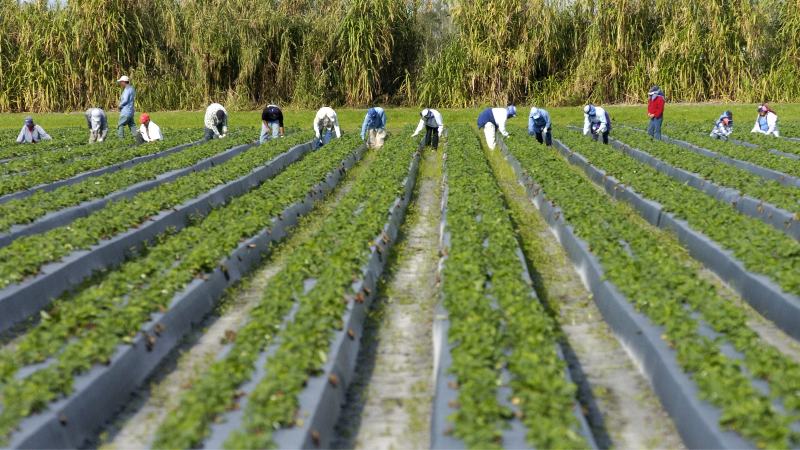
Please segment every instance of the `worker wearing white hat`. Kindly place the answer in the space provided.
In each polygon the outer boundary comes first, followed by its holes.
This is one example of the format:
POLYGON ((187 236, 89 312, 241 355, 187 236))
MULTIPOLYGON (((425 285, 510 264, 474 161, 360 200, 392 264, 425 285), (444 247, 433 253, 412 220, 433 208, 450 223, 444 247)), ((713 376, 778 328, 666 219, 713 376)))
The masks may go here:
POLYGON ((87 125, 90 131, 89 143, 102 142, 106 139, 109 130, 107 117, 105 112, 100 108, 90 108, 85 113, 87 125))
POLYGON ((609 142, 609 135, 611 128, 611 123, 609 115, 603 108, 590 105, 586 105, 583 110, 584 112, 584 123, 583 134, 587 135, 591 133, 592 138, 596 141, 602 136, 602 142, 607 145, 609 142))
POLYGON ((421 111, 420 113, 421 119, 416 130, 411 136, 414 137, 420 133, 424 127, 426 130, 424 145, 431 145, 433 150, 437 151, 439 139, 442 135, 443 131, 443 119, 441 114, 437 110, 428 108, 421 111))
POLYGON ((118 124, 118 138, 122 139, 124 136, 124 127, 127 126, 134 137, 136 133, 136 128, 134 122, 134 106, 135 90, 130 84, 130 78, 127 76, 122 76, 117 80, 123 88, 118 109, 120 110, 120 114, 118 124))
POLYGON ((530 135, 534 135, 539 143, 544 143, 548 146, 552 146, 552 139, 551 132, 552 126, 551 119, 547 111, 533 106, 530 111, 528 125, 528 131, 530 135))
POLYGON ((337 139, 341 137, 341 132, 338 121, 338 116, 332 108, 324 106, 317 113, 313 122, 313 127, 316 136, 315 143, 315 148, 320 148, 333 138, 332 131, 335 131, 337 139), (325 135, 321 134, 325 129, 325 135))

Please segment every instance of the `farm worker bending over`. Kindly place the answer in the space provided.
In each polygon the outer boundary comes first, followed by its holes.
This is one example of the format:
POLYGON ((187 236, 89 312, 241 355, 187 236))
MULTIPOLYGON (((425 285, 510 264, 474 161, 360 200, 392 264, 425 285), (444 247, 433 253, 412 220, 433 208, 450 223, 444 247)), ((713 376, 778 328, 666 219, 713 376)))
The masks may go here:
POLYGON ((546 143, 546 146, 552 146, 551 128, 552 129, 551 119, 547 111, 533 106, 530 111, 528 125, 528 131, 530 135, 534 135, 539 143, 546 143))
POLYGON ((421 119, 416 130, 412 135, 412 137, 417 136, 425 126, 426 130, 424 145, 431 145, 434 151, 438 149, 438 143, 443 131, 443 120, 441 115, 437 110, 431 109, 425 109, 420 112, 421 119))
POLYGON ((478 117, 477 124, 479 129, 483 128, 488 147, 493 151, 496 146, 496 134, 498 130, 505 137, 509 136, 505 128, 505 124, 508 118, 516 117, 516 108, 512 105, 505 109, 501 108, 488 108, 482 111, 478 117))
POLYGON ((228 129, 228 114, 224 107, 218 103, 212 103, 207 109, 205 114, 204 123, 205 128, 204 133, 204 137, 206 141, 223 137, 227 135, 228 129))
POLYGON ((124 128, 127 124, 132 136, 135 134, 134 115, 134 104, 135 90, 130 84, 130 78, 127 76, 122 76, 118 81, 123 88, 118 108, 120 111, 120 115, 118 121, 118 138, 122 139, 124 136, 124 128))
POLYGON ((362 141, 365 137, 367 129, 369 133, 368 146, 373 148, 380 149, 383 145, 387 134, 385 129, 386 123, 386 115, 382 107, 371 107, 365 116, 364 122, 362 126, 361 135, 362 141))
POLYGON ((85 113, 87 125, 90 131, 89 143, 102 142, 106 139, 109 130, 107 117, 105 112, 100 108, 90 108, 85 113))
POLYGON ((317 150, 332 139, 332 129, 336 134, 336 138, 342 137, 336 113, 331 107, 323 106, 316 114, 313 124, 313 128, 316 134, 315 147, 317 150), (324 136, 322 133, 323 129, 325 131, 324 136))
POLYGON ((262 112, 262 123, 260 139, 260 143, 263 143, 273 138, 284 137, 284 125, 283 120, 284 120, 282 111, 275 105, 269 104, 262 112))
POLYGON ((25 117, 24 124, 16 141, 18 143, 36 143, 45 140, 50 140, 53 138, 40 126, 34 124, 32 117, 25 117))
POLYGON ((586 105, 584 108, 584 117, 585 115, 583 134, 586 135, 591 131, 592 137, 597 142, 600 136, 601 134, 603 139, 603 144, 608 144, 608 138, 610 130, 610 118, 607 112, 603 108, 590 105, 586 105))
POLYGON ((663 115, 665 103, 665 99, 663 91, 657 86, 653 86, 648 94, 649 98, 648 107, 648 116, 650 120, 648 128, 648 134, 652 137, 658 140, 661 140, 661 128, 663 120, 663 115))
POLYGON ((772 134, 777 137, 779 136, 777 125, 777 113, 765 105, 763 104, 758 107, 758 115, 754 127, 750 132, 756 133, 760 133, 768 135, 772 134))
POLYGON ((164 140, 159 126, 152 122, 148 114, 141 114, 140 121, 141 125, 139 131, 136 136, 136 145, 140 145, 145 142, 154 142, 164 140))
POLYGON ((717 121, 716 120, 715 126, 710 134, 710 137, 717 139, 727 140, 729 135, 733 132, 734 123, 732 117, 732 112, 729 110, 721 114, 717 121))

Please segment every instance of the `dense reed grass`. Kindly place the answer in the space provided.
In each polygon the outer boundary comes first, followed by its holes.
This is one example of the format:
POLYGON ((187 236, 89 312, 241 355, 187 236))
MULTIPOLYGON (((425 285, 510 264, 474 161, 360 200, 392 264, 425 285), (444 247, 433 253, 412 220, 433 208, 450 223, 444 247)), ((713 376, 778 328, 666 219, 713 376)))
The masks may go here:
POLYGON ((123 73, 132 77, 140 110, 195 109, 211 101, 223 102, 232 109, 249 109, 273 101, 307 108, 324 103, 352 106, 382 104, 462 107, 511 102, 564 105, 643 102, 651 84, 662 85, 670 102, 718 100, 744 102, 800 101, 800 85, 796 82, 800 67, 800 0, 472 0, 341 0, 329 2, 299 0, 68 0, 64 8, 48 8, 46 1, 20 4, 18 0, 0 0, 0 111, 60 111, 113 105, 120 91, 114 80, 123 73))

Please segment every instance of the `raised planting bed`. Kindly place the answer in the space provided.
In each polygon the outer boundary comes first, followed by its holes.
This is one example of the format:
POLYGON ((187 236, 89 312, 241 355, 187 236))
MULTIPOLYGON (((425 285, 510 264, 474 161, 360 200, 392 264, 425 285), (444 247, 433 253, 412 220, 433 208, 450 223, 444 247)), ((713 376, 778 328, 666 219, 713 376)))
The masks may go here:
POLYGON ((300 216, 308 212, 357 160, 365 148, 354 134, 328 144, 319 151, 313 152, 249 192, 232 200, 181 231, 163 238, 138 259, 124 263, 94 284, 74 294, 51 309, 40 323, 3 352, 0 358, 0 405, 0 435, 10 447, 66 448, 82 446, 86 438, 95 435, 114 412, 128 400, 128 394, 139 386, 181 340, 182 336, 209 311, 225 290, 270 251, 271 243, 284 237, 300 216))
POLYGON ((272 278, 261 299, 241 327, 228 333, 232 341, 218 356, 212 365, 183 396, 178 407, 169 413, 157 431, 152 447, 159 448, 294 448, 327 447, 348 385, 353 377, 365 311, 377 293, 376 284, 387 261, 389 248, 395 238, 413 189, 419 161, 418 139, 410 138, 411 130, 407 129, 399 136, 390 137, 368 168, 336 206, 319 231, 300 245, 288 258, 284 268, 272 278))
POLYGON ((615 139, 611 143, 612 147, 629 156, 681 182, 730 205, 743 214, 759 219, 796 240, 800 240, 800 188, 783 186, 778 181, 767 181, 760 177, 730 166, 717 164, 703 156, 687 151, 676 151, 676 147, 659 141, 653 141, 646 135, 625 129, 616 128, 615 139))
MULTIPOLYGON (((249 141, 247 136, 231 135, 230 140, 224 144, 232 147, 221 151, 219 145, 197 145, 161 159, 140 164, 133 167, 47 192, 39 191, 28 197, 12 200, 0 206, 0 247, 4 247, 17 238, 45 232, 53 228, 64 226, 79 218, 88 216, 92 212, 102 208, 109 202, 121 199, 130 199, 140 193, 174 181, 178 178, 222 164, 258 144, 249 141), (245 142, 239 146, 235 144, 239 142, 245 142)), ((298 139, 309 140, 314 136, 310 132, 292 137, 294 143, 298 139)))
POLYGON ((502 195, 473 129, 467 125, 453 125, 447 145, 445 191, 442 212, 442 259, 440 263, 441 300, 437 306, 434 341, 435 392, 431 430, 431 448, 597 448, 576 396, 577 388, 571 380, 558 340, 561 336, 556 325, 536 296, 522 253, 518 245, 502 195))
POLYGON ((721 200, 714 199, 633 159, 587 140, 578 132, 563 129, 559 135, 564 146, 556 146, 570 162, 582 168, 592 181, 603 187, 611 196, 630 202, 648 222, 658 227, 672 230, 695 258, 699 260, 733 286, 748 303, 792 337, 800 340, 800 327, 795 326, 800 318, 800 276, 800 243, 757 219, 743 215, 721 200))
MULTIPOLYGON (((778 155, 795 159, 800 158, 800 146, 797 142, 776 137, 750 132, 755 116, 754 115, 752 120, 740 121, 734 121, 739 124, 735 133, 731 135, 728 141, 748 148, 771 152, 778 155)), ((670 122, 669 126, 688 131, 693 131, 699 133, 703 133, 707 136, 710 131, 713 127, 713 124, 710 125, 682 120, 670 122)), ((781 124, 779 121, 779 130, 781 124)))
POLYGON ((0 177, 0 205, 16 198, 22 198, 40 190, 49 191, 67 185, 78 183, 84 180, 131 167, 135 165, 156 159, 162 158, 191 146, 203 143, 201 131, 197 129, 192 129, 168 140, 152 143, 147 143, 139 146, 119 147, 119 141, 114 140, 93 144, 91 148, 100 154, 95 156, 79 159, 64 163, 40 168, 16 175, 0 177), (101 151, 104 146, 106 151, 101 151))
MULTIPOLYGON (((674 245, 668 235, 654 232, 631 217, 628 210, 601 192, 575 168, 569 166, 561 156, 577 161, 587 146, 596 146, 599 152, 616 153, 576 135, 571 150, 556 139, 552 151, 512 128, 512 137, 500 145, 519 180, 571 259, 607 323, 646 374, 688 448, 787 448, 799 445, 797 414, 800 403, 800 366, 761 339, 749 325, 747 313, 722 297, 710 282, 685 262, 684 250, 674 245)), ((556 136, 572 137, 563 128, 556 136)))
POLYGON ((79 146, 88 144, 89 134, 87 128, 77 127, 67 127, 45 130, 50 134, 53 139, 32 144, 20 144, 15 141, 21 128, 7 130, 0 139, 0 161, 7 162, 19 157, 26 157, 51 152, 62 148, 79 146))
MULTIPOLYGON (((760 150, 756 151, 730 142, 711 138, 707 135, 685 130, 676 126, 666 126, 664 131, 669 137, 663 134, 661 140, 735 167, 767 180, 775 180, 783 186, 789 186, 800 187, 800 160, 789 158, 760 150)), ((644 133, 646 132, 636 127, 641 125, 631 124, 630 130, 644 133)))
MULTIPOLYGON (((103 208, 66 226, 52 229, 44 233, 20 238, 0 250, 0 331, 4 331, 36 313, 53 299, 88 277, 95 271, 124 261, 128 254, 167 231, 181 229, 191 217, 205 216, 213 207, 251 190, 297 159, 312 147, 312 142, 300 143, 306 136, 299 135, 275 141, 237 156, 225 163, 201 172, 196 172, 133 197, 109 203, 103 208)), ((207 144, 217 146, 221 152, 228 145, 237 145, 237 140, 216 140, 207 144)))

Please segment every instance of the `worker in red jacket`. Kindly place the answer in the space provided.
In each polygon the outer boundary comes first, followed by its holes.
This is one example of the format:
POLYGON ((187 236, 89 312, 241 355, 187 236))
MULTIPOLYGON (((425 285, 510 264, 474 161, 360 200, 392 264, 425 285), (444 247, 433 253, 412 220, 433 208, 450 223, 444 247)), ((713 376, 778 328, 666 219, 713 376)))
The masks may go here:
POLYGON ((648 134, 653 138, 661 141, 661 127, 663 120, 663 116, 665 101, 664 92, 657 86, 653 86, 651 90, 648 94, 649 98, 648 107, 648 116, 650 119, 648 130, 648 134))

